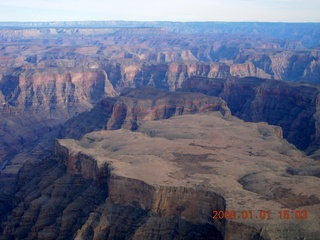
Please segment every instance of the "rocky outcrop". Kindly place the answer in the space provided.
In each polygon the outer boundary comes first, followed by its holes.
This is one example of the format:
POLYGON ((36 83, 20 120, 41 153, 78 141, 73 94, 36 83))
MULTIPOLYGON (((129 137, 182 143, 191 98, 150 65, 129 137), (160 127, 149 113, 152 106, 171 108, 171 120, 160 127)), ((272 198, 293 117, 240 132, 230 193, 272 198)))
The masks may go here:
POLYGON ((114 96, 115 92, 104 71, 91 69, 84 69, 60 70, 56 69, 28 70, 18 70, 16 69, 2 76, 0 80, 0 101, 1 105, 0 114, 0 205, 1 216, 5 216, 10 209, 14 200, 14 193, 16 190, 16 177, 21 168, 26 161, 34 159, 40 159, 50 154, 53 141, 58 135, 61 125, 71 117, 83 111, 91 109, 94 104, 103 96, 107 95, 114 96))
POLYGON ((286 239, 294 237, 307 237, 312 239, 320 233, 317 224, 319 218, 314 211, 320 203, 318 185, 318 178, 288 174, 287 169, 294 167, 298 169, 316 164, 278 136, 278 128, 264 123, 246 123, 234 117, 222 117, 219 112, 179 116, 164 120, 144 122, 136 132, 123 129, 112 131, 98 131, 85 135, 79 142, 72 139, 56 140, 54 147, 54 155, 41 161, 28 161, 19 173, 13 210, 2 224, 0 228, 2 239, 16 238, 35 239, 144 239, 160 237, 170 239, 286 239), (308 209, 308 217, 301 225, 301 219, 284 220, 279 218, 278 213, 284 206, 293 209, 308 209), (214 210, 220 211, 233 210, 240 216, 233 219, 212 219, 214 210), (270 210, 273 218, 266 220, 260 219, 260 209, 270 210), (242 218, 242 211, 251 211, 254 217, 242 218), (263 189, 259 188, 258 183, 263 183, 263 189), (287 190, 280 194, 279 188, 287 190), (274 194, 277 198, 270 198, 274 194))
POLYGON ((52 131, 56 127, 76 114, 89 109, 103 96, 107 95, 112 96, 117 95, 109 81, 105 72, 100 70, 84 69, 60 70, 55 69, 47 70, 43 69, 41 70, 14 71, 9 75, 4 75, 0 81, 0 99, 1 105, 0 114, 1 118, 0 121, 2 140, 0 143, 2 151, 0 159, 4 159, 13 149, 18 150, 23 144, 32 142, 36 140, 46 132, 52 131))
POLYGON ((319 89, 315 86, 304 84, 291 84, 281 81, 269 80, 253 78, 238 78, 216 79, 194 77, 187 80, 183 86, 183 90, 194 91, 199 91, 209 95, 222 97, 227 103, 230 108, 233 115, 237 116, 246 121, 257 122, 264 121, 270 124, 281 126, 285 138, 296 146, 301 149, 305 149, 311 146, 319 146, 317 130, 318 129, 317 112, 319 89))
POLYGON ((259 78, 283 80, 295 82, 300 81, 315 83, 319 82, 320 67, 319 52, 302 52, 298 53, 290 52, 285 52, 270 54, 251 53, 245 51, 235 58, 225 62, 219 62, 211 63, 194 61, 198 58, 188 59, 183 62, 161 63, 149 63, 128 61, 124 63, 120 62, 111 62, 101 65, 101 68, 105 70, 108 75, 111 82, 118 92, 127 87, 132 87, 151 86, 161 89, 173 91, 181 87, 184 81, 190 77, 200 76, 212 78, 226 78, 231 76, 238 77, 246 77, 250 76, 259 78))
POLYGON ((8 112, 18 109, 21 111, 27 111, 46 110, 50 112, 53 109, 58 109, 55 111, 61 111, 65 108, 66 114, 74 108, 76 104, 93 104, 104 95, 115 96, 115 93, 109 81, 105 72, 100 70, 84 69, 36 69, 38 70, 14 71, 12 74, 3 76, 0 83, 4 103, 3 104, 2 113, 8 112))
POLYGON ((99 130, 108 129, 113 130, 121 128, 132 130, 137 130, 140 125, 145 121, 165 119, 178 115, 191 114, 202 112, 218 111, 225 116, 231 116, 230 111, 225 102, 220 98, 207 96, 199 93, 193 93, 165 92, 152 88, 139 88, 135 89, 126 89, 121 93, 120 97, 114 98, 105 98, 89 112, 85 112, 71 119, 64 124, 60 133, 60 137, 65 137, 78 139, 86 133, 99 130))
MULTIPOLYGON (((225 210, 225 204, 224 199, 219 195, 209 191, 197 190, 185 187, 163 186, 153 186, 143 181, 113 174, 113 168, 112 164, 103 163, 98 161, 93 157, 82 153, 75 152, 72 148, 68 149, 67 145, 62 144, 57 140, 54 147, 54 153, 58 158, 66 167, 66 172, 75 175, 81 175, 83 178, 96 180, 101 179, 101 176, 106 176, 108 183, 108 194, 109 200, 118 205, 130 206, 134 206, 146 211, 151 211, 152 215, 164 218, 175 217, 180 217, 194 224, 206 223, 211 225, 210 215, 205 217, 200 213, 206 212, 210 213, 210 208, 225 210)), ((217 223, 218 230, 221 231, 223 226, 219 223, 217 223)), ((76 142, 70 144, 73 146, 76 142)))
MULTIPOLYGON (((192 129, 192 124, 186 124, 183 130, 176 121, 166 134, 154 124, 149 128, 150 120, 157 120, 157 124, 163 119, 196 112, 215 112, 231 119, 228 104, 233 114, 249 121, 264 121, 282 126, 284 137, 301 149, 307 149, 315 159, 319 159, 319 113, 318 88, 307 84, 292 84, 264 79, 272 79, 319 83, 319 50, 305 48, 318 45, 316 24, 304 24, 303 33, 294 25, 243 24, 240 29, 238 24, 212 23, 148 23, 157 28, 144 28, 146 23, 140 23, 138 28, 128 28, 132 23, 114 22, 107 28, 96 28, 101 22, 92 27, 65 27, 76 23, 47 23, 48 28, 38 28, 38 23, 28 23, 29 29, 1 29, 0 75, 0 217, 2 238, 57 239, 94 239, 130 238, 137 239, 179 236, 184 239, 193 239, 250 238, 294 238, 301 233, 283 233, 284 227, 279 227, 282 235, 273 235, 261 225, 250 222, 224 221, 209 221, 212 207, 225 205, 216 199, 224 198, 227 207, 236 207, 240 212, 253 202, 262 208, 307 206, 313 214, 313 207, 308 203, 318 204, 317 198, 302 190, 300 183, 318 194, 311 180, 319 175, 318 167, 309 162, 306 166, 300 152, 289 145, 278 143, 283 133, 279 127, 267 127, 262 123, 243 127, 241 120, 234 125, 242 125, 242 130, 228 125, 239 134, 224 141, 232 145, 247 134, 247 128, 256 129, 252 139, 242 139, 234 156, 230 156, 229 145, 223 143, 223 126, 206 139, 201 138, 207 133, 202 130, 220 121, 213 117, 200 127, 195 120, 196 131, 190 135, 184 129, 192 129), (120 129, 101 149, 109 148, 113 151, 103 158, 108 162, 111 155, 120 152, 124 146, 128 147, 126 161, 114 168, 111 163, 101 165, 97 155, 90 153, 85 145, 97 144, 97 138, 85 138, 83 153, 69 151, 70 147, 55 149, 59 156, 40 161, 43 157, 48 155, 54 140, 58 136, 80 138, 86 133, 103 129, 120 129), (274 146, 279 155, 270 156, 274 149, 253 151, 256 146, 246 146, 247 142, 257 144, 257 135, 281 145, 274 146), (200 91, 209 95, 197 93, 166 93, 148 89, 124 91, 120 97, 115 97, 128 87, 134 88, 147 86, 169 91, 176 91, 180 88, 189 91, 200 91), (157 165, 152 156, 154 150, 157 157, 172 145, 176 150, 162 158, 175 163, 161 162, 157 165), (242 174, 236 176, 233 167, 245 151, 244 160, 254 158, 254 162, 236 167, 242 174), (269 159, 257 169, 258 174, 243 172, 243 168, 251 170, 265 157, 269 159), (270 161, 281 161, 280 165, 273 166, 271 175, 260 173, 269 171, 270 161), (146 146, 151 150, 134 157, 129 155, 146 146), (184 142, 174 146, 177 139, 196 140, 181 148, 184 142), (141 132, 147 142, 132 148, 141 137, 141 132), (269 189, 266 195, 255 182, 267 183, 262 189, 269 189), (137 178, 137 169, 146 171, 143 179, 137 178), (132 166, 132 158, 145 164, 139 167, 132 166), (278 37, 284 32, 293 39, 283 40, 278 37), (223 157, 217 165, 210 160, 223 157), (223 170, 221 163, 231 160, 223 170), (203 161, 200 166, 195 163, 195 159, 203 161), (122 129, 134 130, 136 135, 122 129), (226 176, 213 174, 228 172, 226 176), (234 231, 244 234, 232 235, 234 231), (165 141, 151 144, 161 139, 165 141), (282 172, 274 174, 274 169, 282 172), (185 153, 190 148, 193 152, 185 153), (217 139, 221 140, 211 145, 217 139)), ((312 235, 314 230, 310 222, 301 227, 312 235)))

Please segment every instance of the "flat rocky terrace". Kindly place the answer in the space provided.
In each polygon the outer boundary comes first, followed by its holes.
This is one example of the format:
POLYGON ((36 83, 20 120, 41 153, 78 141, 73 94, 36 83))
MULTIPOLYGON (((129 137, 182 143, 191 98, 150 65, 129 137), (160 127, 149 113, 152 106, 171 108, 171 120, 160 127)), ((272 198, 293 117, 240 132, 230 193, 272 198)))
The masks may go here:
POLYGON ((117 204, 134 206, 162 216, 178 216, 194 224, 205 223, 213 224, 224 235, 225 239, 243 239, 256 234, 265 239, 293 239, 299 237, 314 239, 319 236, 320 210, 320 178, 313 176, 289 174, 291 169, 306 169, 314 167, 316 163, 305 156, 292 145, 282 138, 281 128, 261 123, 246 123, 234 117, 224 117, 218 112, 179 116, 164 120, 146 122, 135 132, 123 129, 112 131, 100 131, 87 134, 79 141, 68 139, 58 140, 55 145, 55 152, 66 165, 69 173, 81 175, 86 178, 98 179, 103 171, 107 171, 109 175, 109 197, 113 203, 117 204), (212 210, 237 211, 237 218, 226 220, 212 220, 212 210), (296 219, 293 211, 305 210, 309 213, 305 220, 296 219), (279 210, 290 210, 290 219, 280 219, 279 210), (260 210, 270 211, 271 219, 260 219, 260 210), (252 211, 252 219, 242 219, 241 211, 252 211), (176 189, 173 195, 172 188, 176 189))

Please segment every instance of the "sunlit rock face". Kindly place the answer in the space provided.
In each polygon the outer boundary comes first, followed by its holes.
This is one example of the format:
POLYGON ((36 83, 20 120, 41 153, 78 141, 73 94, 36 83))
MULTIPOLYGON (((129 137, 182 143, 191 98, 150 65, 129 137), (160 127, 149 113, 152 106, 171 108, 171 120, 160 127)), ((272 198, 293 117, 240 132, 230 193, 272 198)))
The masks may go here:
POLYGON ((2 137, 0 143, 1 149, 0 153, 1 161, 11 154, 18 151, 27 143, 36 141, 43 137, 43 134, 51 132, 71 117, 79 113, 90 109, 104 96, 113 96, 117 95, 108 79, 106 74, 103 70, 81 69, 74 69, 70 70, 62 69, 38 69, 25 71, 19 70, 14 71, 9 75, 4 75, 0 81, 0 99, 1 103, 0 116, 0 122, 2 137))
POLYGON ((62 128, 60 132, 60 137, 65 137, 78 139, 86 133, 96 130, 108 129, 113 130, 121 128, 132 130, 137 130, 143 122, 148 121, 166 119, 174 116, 204 112, 218 111, 225 116, 230 116, 231 113, 225 101, 218 97, 209 96, 200 93, 166 92, 151 88, 139 88, 135 89, 125 89, 118 98, 105 98, 89 112, 85 112, 67 121, 62 128))

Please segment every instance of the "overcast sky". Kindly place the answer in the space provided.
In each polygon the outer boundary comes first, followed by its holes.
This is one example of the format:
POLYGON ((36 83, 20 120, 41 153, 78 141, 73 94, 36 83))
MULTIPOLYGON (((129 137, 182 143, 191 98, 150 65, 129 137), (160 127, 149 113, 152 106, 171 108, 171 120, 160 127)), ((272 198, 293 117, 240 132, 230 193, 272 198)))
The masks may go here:
POLYGON ((170 21, 246 21, 289 22, 320 22, 320 0, 193 0, 195 1, 187 0, 0 0, 0 21, 63 21, 86 20, 128 20, 151 21, 155 20, 170 21))

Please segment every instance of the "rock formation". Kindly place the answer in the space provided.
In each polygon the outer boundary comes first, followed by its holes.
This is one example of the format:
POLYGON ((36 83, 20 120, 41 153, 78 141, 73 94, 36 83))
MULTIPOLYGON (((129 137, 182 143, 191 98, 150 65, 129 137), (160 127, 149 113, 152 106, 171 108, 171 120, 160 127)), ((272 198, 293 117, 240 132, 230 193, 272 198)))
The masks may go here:
POLYGON ((230 111, 226 104, 221 98, 208 96, 198 93, 177 93, 163 92, 153 88, 125 89, 118 98, 105 98, 89 112, 85 112, 71 119, 64 124, 60 133, 60 137, 65 137, 78 139, 86 133, 99 130, 108 129, 113 130, 121 128, 132 130, 137 130, 140 125, 145 121, 166 119, 178 115, 191 114, 200 112, 219 111, 225 116, 231 116, 230 111))
POLYGON ((44 69, 38 71, 30 70, 13 70, 11 74, 4 75, 0 81, 0 100, 1 104, 0 115, 0 198, 0 207, 1 215, 5 216, 11 205, 14 197, 16 177, 20 169, 26 161, 34 159, 40 159, 49 154, 50 154, 53 142, 58 135, 61 125, 71 117, 83 111, 91 109, 93 105, 99 101, 101 97, 107 95, 114 96, 115 92, 104 71, 92 69, 74 69, 70 70, 44 69))
POLYGON ((4 159, 13 152, 18 152, 25 143, 34 142, 45 133, 49 132, 73 116, 85 110, 89 110, 104 95, 115 96, 116 94, 107 77, 106 73, 102 70, 78 69, 61 70, 55 69, 39 69, 36 71, 32 70, 22 71, 17 70, 2 77, 0 81, 0 100, 1 104, 0 115, 0 129, 2 137, 0 144, 0 159, 4 159))
POLYGON ((234 117, 222 117, 220 112, 178 116, 165 120, 144 122, 136 132, 123 129, 112 131, 99 131, 87 134, 79 141, 68 139, 55 141, 54 155, 37 163, 28 162, 20 172, 15 205, 12 213, 2 225, 3 239, 14 237, 33 239, 119 239, 124 237, 132 239, 163 238, 181 239, 284 239, 300 237, 315 239, 319 235, 317 210, 320 203, 319 178, 289 174, 287 169, 316 164, 279 136, 279 128, 262 123, 246 123, 234 117), (308 216, 306 220, 296 219, 281 219, 278 211, 286 209, 293 211, 307 210, 308 216), (240 218, 216 220, 212 219, 214 210, 224 211, 235 210, 240 218), (267 220, 260 218, 260 210, 270 211, 272 218, 267 220), (244 219, 241 215, 242 211, 252 211, 253 218, 244 219))
POLYGON ((209 95, 222 97, 227 103, 233 115, 237 116, 246 121, 250 121, 255 122, 264 121, 270 124, 281 126, 283 130, 284 137, 300 149, 305 149, 309 147, 317 149, 319 145, 319 119, 318 115, 319 103, 318 99, 319 95, 319 87, 307 84, 291 84, 286 82, 253 78, 238 78, 216 79, 197 77, 193 77, 184 82, 182 89, 190 91, 198 91, 209 95))
POLYGON ((319 24, 219 23, 124 22, 15 23, 0 23, 0 239, 144 239, 148 238, 185 239, 286 239, 318 236, 319 209, 319 164, 303 154, 308 153, 315 160, 320 158, 319 144, 320 140, 318 86, 310 83, 320 83, 319 24), (245 219, 212 220, 213 209, 220 210, 250 210, 259 218, 259 210, 270 210, 273 218, 268 222, 245 219), (308 220, 279 220, 278 211, 287 209, 294 211, 308 210, 308 220), (244 123, 230 113, 246 121, 257 122, 263 121, 280 127, 270 126, 265 123, 244 123), (281 138, 282 136, 305 152, 301 152, 281 138), (56 138, 75 138, 62 140, 55 141, 56 138))

